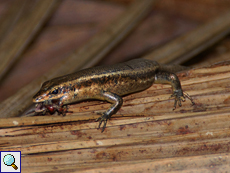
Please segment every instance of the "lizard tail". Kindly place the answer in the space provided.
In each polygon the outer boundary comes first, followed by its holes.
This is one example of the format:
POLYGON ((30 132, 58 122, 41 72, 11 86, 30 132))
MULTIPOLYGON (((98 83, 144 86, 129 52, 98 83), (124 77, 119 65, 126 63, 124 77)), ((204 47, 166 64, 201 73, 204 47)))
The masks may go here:
POLYGON ((182 71, 191 69, 191 67, 189 67, 178 65, 163 65, 165 66, 160 66, 160 70, 163 71, 167 71, 173 73, 179 72, 182 71))

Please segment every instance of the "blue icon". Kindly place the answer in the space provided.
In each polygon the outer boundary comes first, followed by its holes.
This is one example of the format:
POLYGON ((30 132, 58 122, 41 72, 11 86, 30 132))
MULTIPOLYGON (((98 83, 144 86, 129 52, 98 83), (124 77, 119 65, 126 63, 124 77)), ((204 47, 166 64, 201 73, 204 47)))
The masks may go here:
POLYGON ((3 160, 4 164, 8 166, 12 166, 16 171, 18 168, 15 164, 15 159, 13 155, 9 154, 8 154, 4 156, 3 160))
POLYGON ((16 172, 21 173, 21 151, 0 151, 0 173, 11 173, 16 172))

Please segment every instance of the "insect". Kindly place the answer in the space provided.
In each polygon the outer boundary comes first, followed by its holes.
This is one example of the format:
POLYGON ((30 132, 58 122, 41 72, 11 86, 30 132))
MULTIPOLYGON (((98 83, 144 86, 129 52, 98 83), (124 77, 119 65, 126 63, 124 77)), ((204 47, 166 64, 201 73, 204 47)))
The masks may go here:
POLYGON ((185 101, 186 97, 191 100, 192 104, 194 103, 188 94, 183 92, 181 86, 180 82, 176 74, 172 73, 181 70, 181 66, 169 66, 161 65, 154 61, 143 59, 135 59, 126 62, 108 66, 100 66, 86 69, 67 75, 55 78, 44 82, 41 88, 33 98, 33 102, 36 103, 35 113, 41 113, 45 114, 48 110, 51 114, 57 111, 60 114, 64 115, 68 112, 67 105, 72 103, 90 99, 104 100, 112 104, 96 121, 99 121, 98 129, 103 122, 102 132, 105 130, 108 119, 119 110, 122 105, 123 101, 121 96, 144 90, 150 87, 152 84, 156 83, 171 84, 173 93, 172 95, 175 99, 174 106, 174 110, 177 105, 181 106, 181 101, 185 101))

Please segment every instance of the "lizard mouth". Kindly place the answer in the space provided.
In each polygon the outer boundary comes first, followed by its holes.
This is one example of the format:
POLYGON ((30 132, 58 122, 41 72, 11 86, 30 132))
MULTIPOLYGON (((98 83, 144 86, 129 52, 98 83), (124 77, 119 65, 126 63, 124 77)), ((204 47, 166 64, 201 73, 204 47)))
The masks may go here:
POLYGON ((44 105, 43 102, 39 102, 41 103, 37 103, 35 106, 35 112, 37 112, 37 113, 45 111, 47 109, 44 105))
POLYGON ((60 107, 59 104, 59 100, 49 100, 49 102, 38 102, 36 103, 34 112, 39 113, 43 113, 43 114, 47 112, 47 111, 51 114, 52 114, 60 107))

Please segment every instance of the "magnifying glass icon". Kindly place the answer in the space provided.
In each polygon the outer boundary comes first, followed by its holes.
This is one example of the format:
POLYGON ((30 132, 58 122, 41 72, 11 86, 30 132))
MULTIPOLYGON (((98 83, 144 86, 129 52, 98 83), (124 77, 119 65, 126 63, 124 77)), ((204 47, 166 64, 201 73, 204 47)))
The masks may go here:
POLYGON ((15 159, 13 155, 9 154, 8 154, 4 156, 3 160, 4 164, 8 166, 12 166, 16 171, 18 168, 15 164, 15 159))

